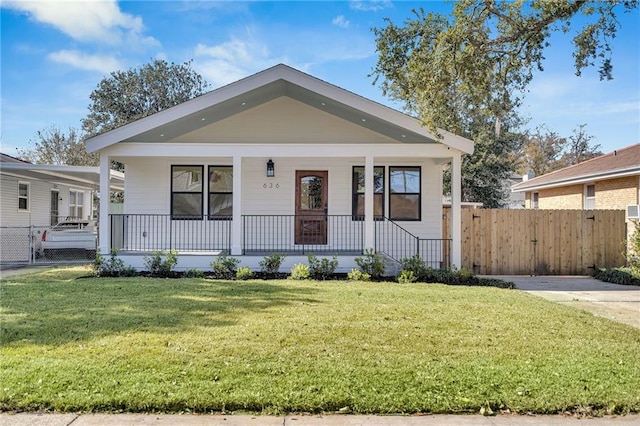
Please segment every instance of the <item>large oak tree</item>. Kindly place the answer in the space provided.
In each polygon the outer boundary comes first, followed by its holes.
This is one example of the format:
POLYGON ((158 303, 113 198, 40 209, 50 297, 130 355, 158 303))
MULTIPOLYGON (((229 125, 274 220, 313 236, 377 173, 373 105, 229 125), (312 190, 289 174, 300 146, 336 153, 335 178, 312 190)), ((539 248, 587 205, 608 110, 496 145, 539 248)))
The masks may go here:
MULTIPOLYGON (((582 1, 517 0, 513 1, 481 0, 459 0, 454 3, 452 13, 447 15, 414 10, 414 17, 399 26, 387 19, 385 27, 374 29, 379 57, 373 72, 375 83, 379 83, 385 95, 403 102, 407 111, 418 116, 431 131, 443 128, 474 140, 496 146, 490 149, 481 148, 464 164, 463 186, 467 187, 466 194, 473 194, 474 179, 469 179, 468 166, 482 167, 483 152, 504 149, 500 155, 506 161, 515 160, 513 154, 516 147, 499 142, 504 126, 517 122, 516 111, 535 71, 543 69, 544 51, 549 45, 549 39, 553 32, 573 33, 573 59, 577 75, 586 67, 597 66, 602 79, 612 78, 613 71, 610 42, 619 27, 615 14, 638 7, 638 0, 582 1), (493 129, 493 140, 487 139, 489 129, 493 129)), ((487 198, 488 205, 494 205, 495 196, 487 198)), ((508 168, 515 171, 515 161, 508 168)), ((503 188, 494 188, 499 193, 503 188)))

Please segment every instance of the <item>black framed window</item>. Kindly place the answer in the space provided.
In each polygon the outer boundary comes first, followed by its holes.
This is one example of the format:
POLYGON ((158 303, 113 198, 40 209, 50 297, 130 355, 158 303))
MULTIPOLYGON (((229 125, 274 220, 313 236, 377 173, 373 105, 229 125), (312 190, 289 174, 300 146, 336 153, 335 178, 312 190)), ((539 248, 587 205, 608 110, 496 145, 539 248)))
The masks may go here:
MULTIPOLYGON (((365 178, 364 167, 360 166, 354 166, 352 178, 352 212, 353 220, 364 220, 365 178)), ((379 167, 374 167, 374 220, 381 220, 384 216, 384 204, 385 168, 381 166, 379 167)))
POLYGON ((209 219, 214 219, 231 220, 233 213, 233 166, 209 166, 208 172, 209 180, 209 188, 208 211, 209 219))
POLYGON ((391 220, 397 220, 414 221, 421 220, 421 167, 401 167, 393 166, 389 168, 389 216, 391 220))
POLYGON ((171 215, 172 219, 202 219, 203 209, 203 176, 204 166, 182 165, 171 165, 171 215))

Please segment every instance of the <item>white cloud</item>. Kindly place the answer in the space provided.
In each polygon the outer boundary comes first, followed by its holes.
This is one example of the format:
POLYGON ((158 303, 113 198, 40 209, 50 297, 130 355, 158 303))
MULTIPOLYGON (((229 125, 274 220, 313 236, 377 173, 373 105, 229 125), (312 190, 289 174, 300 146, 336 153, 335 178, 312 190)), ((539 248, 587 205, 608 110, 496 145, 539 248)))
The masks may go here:
POLYGON ((123 64, 113 57, 104 55, 90 55, 74 50, 61 50, 47 55, 48 59, 55 62, 72 66, 79 69, 91 71, 97 71, 106 74, 123 68, 123 64))
POLYGON ((194 64, 200 73, 215 86, 221 86, 240 79, 257 71, 273 65, 280 61, 271 57, 267 46, 252 40, 243 40, 234 37, 230 40, 219 45, 211 46, 200 44, 196 45, 194 64))
POLYGON ((350 7, 355 10, 364 11, 371 11, 376 12, 385 9, 394 7, 390 0, 350 0, 350 7))
POLYGON ((141 17, 123 13, 115 0, 86 1, 71 2, 63 1, 3 1, 3 7, 26 13, 32 19, 38 22, 51 25, 76 40, 82 42, 98 42, 113 45, 125 44, 133 46, 148 45, 156 45, 160 44, 152 37, 143 36, 144 26, 141 17))
POLYGON ((332 24, 340 27, 345 29, 349 27, 350 23, 344 16, 345 15, 340 15, 336 17, 332 20, 332 24))

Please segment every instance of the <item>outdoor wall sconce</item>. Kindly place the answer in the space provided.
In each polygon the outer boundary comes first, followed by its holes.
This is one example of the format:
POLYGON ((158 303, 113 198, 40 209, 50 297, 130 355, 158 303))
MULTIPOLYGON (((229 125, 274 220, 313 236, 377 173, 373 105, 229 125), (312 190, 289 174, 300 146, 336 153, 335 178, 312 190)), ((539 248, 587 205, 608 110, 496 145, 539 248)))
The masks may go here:
POLYGON ((274 163, 271 158, 267 161, 266 170, 266 176, 269 177, 273 177, 275 176, 274 163))

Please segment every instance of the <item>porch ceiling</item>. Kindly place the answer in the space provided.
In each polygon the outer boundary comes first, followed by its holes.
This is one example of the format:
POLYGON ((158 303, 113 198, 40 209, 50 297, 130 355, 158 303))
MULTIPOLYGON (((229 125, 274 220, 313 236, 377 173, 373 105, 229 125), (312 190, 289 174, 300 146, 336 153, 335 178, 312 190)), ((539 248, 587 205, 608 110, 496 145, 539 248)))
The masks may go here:
POLYGON ((378 133, 401 143, 438 143, 433 138, 414 132, 371 114, 288 81, 281 79, 264 85, 227 100, 220 102, 188 115, 160 125, 152 129, 124 139, 123 142, 140 142, 155 143, 163 141, 170 141, 185 134, 209 125, 280 97, 288 97, 295 100, 369 130, 378 133))

